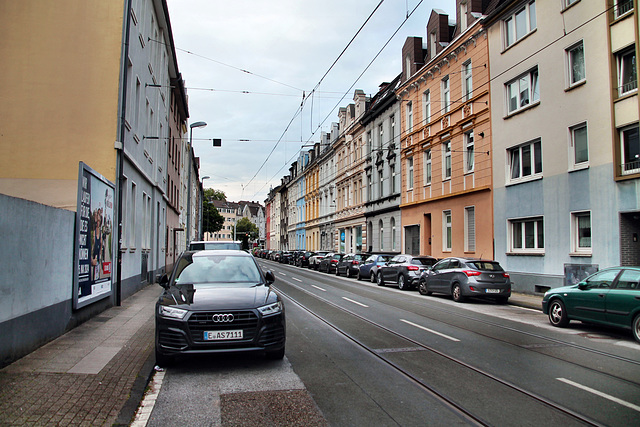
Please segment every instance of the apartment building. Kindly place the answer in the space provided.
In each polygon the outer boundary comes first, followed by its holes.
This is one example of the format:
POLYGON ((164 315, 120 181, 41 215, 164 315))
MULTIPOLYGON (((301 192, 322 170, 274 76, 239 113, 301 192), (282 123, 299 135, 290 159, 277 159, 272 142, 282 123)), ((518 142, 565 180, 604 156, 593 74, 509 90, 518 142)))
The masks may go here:
POLYGON ((310 162, 306 169, 305 173, 307 177, 306 182, 307 182, 305 198, 306 211, 305 226, 305 231, 306 241, 305 248, 308 250, 317 250, 319 246, 319 238, 320 234, 318 217, 319 217, 320 196, 319 189, 319 176, 320 172, 319 161, 320 143, 314 143, 312 149, 308 151, 310 158, 310 162))
POLYGON ((336 161, 336 203, 335 226, 337 230, 337 238, 336 249, 342 253, 354 252, 358 253, 363 251, 366 234, 366 226, 364 216, 364 186, 365 182, 363 144, 364 127, 359 120, 367 110, 370 99, 362 90, 354 90, 354 102, 346 107, 341 107, 339 111, 339 125, 340 135, 334 144, 334 157, 336 161))
POLYGON ((489 63, 487 35, 478 17, 483 15, 482 3, 458 0, 455 23, 450 23, 448 15, 437 9, 433 10, 428 21, 426 43, 419 37, 408 37, 402 51, 403 66, 400 86, 396 90, 399 99, 402 131, 400 138, 402 239, 404 253, 430 255, 440 258, 450 256, 493 257, 493 219, 490 103, 489 92, 489 63))
POLYGON ((224 219, 222 229, 215 233, 205 233, 204 240, 223 241, 233 241, 238 240, 235 236, 235 232, 237 220, 239 219, 237 213, 240 206, 238 203, 231 202, 224 200, 213 200, 212 203, 217 210, 224 219))
POLYGON ((486 20, 490 52, 493 149, 495 256, 510 273, 515 290, 532 292, 574 283, 595 270, 623 263, 639 264, 640 260, 636 236, 640 229, 639 215, 638 120, 637 80, 638 20, 634 2, 541 1, 502 1, 486 20))
POLYGON ((317 160, 319 171, 318 191, 319 195, 319 210, 317 219, 319 236, 318 244, 313 250, 335 250, 335 223, 336 199, 335 176, 336 172, 334 155, 333 142, 337 140, 339 132, 339 127, 337 123, 332 123, 331 128, 331 132, 321 134, 321 140, 319 150, 319 156, 317 160))
POLYGON ((400 182, 401 174, 400 151, 400 111, 395 92, 401 82, 401 74, 394 79, 382 84, 377 94, 373 96, 369 107, 362 117, 361 122, 364 127, 363 144, 359 146, 365 161, 364 169, 366 176, 365 216, 366 224, 366 252, 378 252, 399 253, 401 249, 401 241, 400 182))

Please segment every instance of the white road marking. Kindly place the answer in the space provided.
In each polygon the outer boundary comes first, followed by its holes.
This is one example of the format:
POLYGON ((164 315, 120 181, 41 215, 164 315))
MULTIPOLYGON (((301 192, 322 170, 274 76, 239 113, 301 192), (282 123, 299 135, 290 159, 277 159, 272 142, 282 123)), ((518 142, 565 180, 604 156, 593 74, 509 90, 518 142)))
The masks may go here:
POLYGON ((555 378, 558 380, 567 384, 599 396, 634 410, 640 412, 640 406, 630 403, 620 399, 599 391, 583 385, 564 378, 555 378))
POLYGON ((460 340, 456 338, 447 335, 433 330, 425 327, 403 319, 400 319, 400 321, 410 325, 426 331, 437 335, 456 342, 459 342, 460 340))
POLYGON ((294 280, 300 282, 301 282, 303 281, 297 278, 293 277, 291 278, 294 280))
POLYGON ((312 287, 324 292, 326 292, 326 289, 324 289, 315 285, 311 285, 312 287))
POLYGON ((350 299, 346 297, 341 297, 345 300, 358 305, 363 307, 367 308, 370 307, 366 305, 354 300, 350 299))
POLYGON ((285 276, 286 276, 286 274, 282 272, 278 272, 278 274, 285 276))

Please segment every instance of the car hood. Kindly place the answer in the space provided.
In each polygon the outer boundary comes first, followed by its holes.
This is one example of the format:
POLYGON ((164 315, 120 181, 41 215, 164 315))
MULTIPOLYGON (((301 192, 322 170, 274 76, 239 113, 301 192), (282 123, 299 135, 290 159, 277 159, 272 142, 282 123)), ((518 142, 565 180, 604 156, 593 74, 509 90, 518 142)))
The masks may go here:
POLYGON ((190 285, 171 286, 159 297, 159 304, 168 306, 172 306, 195 311, 206 310, 252 309, 263 306, 268 303, 277 301, 277 296, 268 286, 260 285, 253 287, 206 287, 190 285))
POLYGON ((576 289, 578 289, 578 285, 573 285, 569 286, 565 286, 556 288, 550 290, 545 293, 545 296, 550 295, 566 292, 572 291, 576 289))

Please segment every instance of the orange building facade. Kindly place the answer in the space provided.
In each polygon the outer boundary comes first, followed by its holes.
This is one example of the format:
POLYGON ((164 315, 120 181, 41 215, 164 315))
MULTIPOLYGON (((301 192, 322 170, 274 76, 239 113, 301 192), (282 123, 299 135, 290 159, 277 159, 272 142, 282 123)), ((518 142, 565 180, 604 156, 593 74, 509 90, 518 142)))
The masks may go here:
POLYGON ((488 45, 486 33, 479 21, 471 22, 471 17, 463 17, 465 25, 461 26, 459 15, 457 27, 449 24, 447 15, 433 11, 427 27, 427 45, 423 47, 422 38, 414 37, 408 38, 403 49, 403 82, 397 92, 400 102, 402 133, 401 137, 402 191, 401 205, 403 252, 437 257, 464 256, 494 258, 490 107, 488 45))

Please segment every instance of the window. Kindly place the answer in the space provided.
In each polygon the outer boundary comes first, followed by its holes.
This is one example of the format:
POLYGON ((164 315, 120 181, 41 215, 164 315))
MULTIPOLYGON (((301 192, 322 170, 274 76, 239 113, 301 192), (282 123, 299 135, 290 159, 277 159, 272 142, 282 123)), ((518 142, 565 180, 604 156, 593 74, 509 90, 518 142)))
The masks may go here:
POLYGON ((616 0, 615 3, 615 17, 617 18, 623 15, 632 10, 633 10, 633 0, 616 0))
POLYGON ((424 121, 424 125, 428 124, 431 120, 431 110, 430 95, 430 91, 428 90, 423 93, 423 103, 424 121))
POLYGON ((591 254, 592 245, 591 242, 591 217, 590 212, 575 212, 571 214, 572 251, 573 253, 580 254, 591 254))
POLYGON ((443 154, 442 152, 443 164, 443 179, 447 179, 451 178, 451 141, 446 142, 442 143, 442 148, 443 154))
POLYGON ((622 174, 640 173, 640 144, 638 123, 621 129, 620 134, 622 161, 622 174))
POLYGON ((510 251, 513 252, 540 253, 544 253, 544 222, 542 217, 510 220, 509 225, 511 241, 510 244, 510 251))
POLYGON ((411 76, 411 58, 408 54, 405 58, 405 64, 406 80, 409 80, 411 76))
POLYGON ((406 109, 407 121, 407 131, 412 131, 413 125, 413 115, 412 102, 408 102, 406 109))
POLYGON ((616 58, 618 74, 618 92, 619 96, 629 93, 633 91, 637 90, 637 80, 636 59, 635 46, 630 47, 616 54, 616 58))
POLYGON ((449 77, 447 76, 441 81, 442 100, 444 112, 446 113, 450 111, 450 94, 449 77))
POLYGON ((462 81, 463 93, 463 99, 466 101, 470 100, 473 96, 472 92, 472 72, 471 61, 469 60, 463 64, 462 69, 462 75, 463 83, 462 81))
POLYGON ((395 139, 395 115, 391 115, 389 120, 390 128, 390 137, 389 135, 390 140, 389 143, 393 143, 395 139))
POLYGON ((384 197, 383 184, 383 170, 379 170, 378 173, 378 194, 379 198, 380 198, 384 197))
POLYGON ((580 0, 564 0, 564 7, 566 8, 580 0))
POLYGON ((389 171, 391 188, 390 193, 394 195, 397 191, 396 182, 396 175, 395 164, 391 164, 389 167, 389 171))
POLYGON ((371 131, 368 131, 366 137, 366 145, 367 155, 371 155, 372 153, 372 138, 371 131))
POLYGON ((367 200, 370 201, 374 198, 372 197, 373 187, 372 176, 369 172, 367 175, 367 180, 368 184, 367 189, 367 200))
POLYGON ((129 228, 128 243, 129 248, 135 248, 136 224, 136 217, 137 209, 136 211, 137 197, 137 188, 136 184, 132 182, 131 187, 131 194, 128 214, 129 218, 128 223, 132 226, 129 228))
POLYGON ((452 245, 452 217, 451 212, 452 211, 448 210, 443 212, 443 251, 451 251, 452 245))
POLYGON ((437 33, 433 32, 429 34, 429 52, 430 58, 434 58, 437 54, 436 47, 437 40, 436 42, 436 34, 437 33))
POLYGON ((396 231, 396 224, 395 219, 393 216, 391 219, 391 234, 392 246, 391 250, 395 251, 397 246, 396 231))
POLYGON ((510 173, 509 177, 511 182, 516 182, 541 175, 542 169, 541 143, 539 140, 534 142, 528 143, 508 150, 508 157, 510 173))
POLYGON ((383 124, 381 123, 378 127, 378 129, 379 139, 377 148, 381 150, 384 148, 385 144, 384 137, 384 133, 383 124))
POLYGON ((583 123, 569 128, 571 150, 573 161, 573 168, 588 166, 589 156, 587 130, 587 123, 583 123))
POLYGON ((568 66, 569 66, 569 85, 570 87, 585 80, 586 78, 585 65, 584 48, 583 43, 581 40, 579 43, 566 50, 568 66))
POLYGON ((384 250, 384 231, 383 222, 381 219, 379 222, 379 234, 380 246, 380 250, 384 250))
POLYGON ((409 190, 413 189, 413 178, 414 180, 413 171, 413 167, 414 163, 413 161, 413 157, 409 157, 408 159, 407 157, 407 187, 409 190))
POLYGON ((537 68, 511 81, 506 84, 507 104, 508 115, 509 114, 524 108, 538 101, 539 101, 539 92, 538 71, 537 68))
POLYGON ((465 207, 465 252, 474 252, 476 239, 475 238, 475 207, 465 207))
POLYGON ((510 16, 506 18, 503 22, 505 41, 505 49, 531 32, 536 29, 536 14, 535 1, 530 1, 525 6, 518 9, 510 16))
POLYGON ((474 135, 473 131, 469 131, 464 134, 464 148, 465 146, 464 157, 465 173, 474 172, 474 135))
POLYGON ((461 31, 464 32, 466 29, 468 25, 467 18, 467 5, 463 3, 464 4, 460 4, 460 18, 461 22, 460 23, 461 27, 461 31))
POLYGON ((424 151, 424 185, 426 186, 431 184, 432 178, 432 156, 431 149, 429 149, 424 151))

